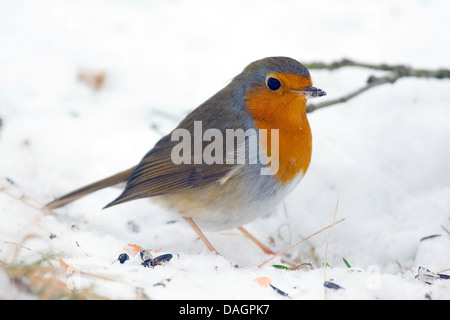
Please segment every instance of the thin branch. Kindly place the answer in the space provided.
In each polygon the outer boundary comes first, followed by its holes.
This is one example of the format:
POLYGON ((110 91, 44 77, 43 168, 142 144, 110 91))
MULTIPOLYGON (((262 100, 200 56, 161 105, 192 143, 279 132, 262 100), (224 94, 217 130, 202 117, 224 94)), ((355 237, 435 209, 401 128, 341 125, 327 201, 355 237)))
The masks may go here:
POLYGON ((329 64, 318 62, 307 64, 304 65, 309 69, 322 69, 333 70, 338 69, 344 67, 352 66, 365 68, 375 70, 385 71, 389 71, 397 73, 403 77, 412 77, 437 78, 439 79, 450 78, 450 70, 448 69, 429 70, 425 69, 415 69, 410 67, 406 65, 398 65, 376 64, 371 64, 358 62, 348 59, 341 59, 343 60, 330 63, 329 64))
POLYGON ((397 74, 393 74, 388 76, 382 77, 378 77, 370 76, 365 86, 362 87, 338 98, 326 101, 322 103, 316 104, 308 104, 306 108, 307 113, 310 113, 319 109, 332 105, 336 104, 343 103, 368 90, 380 85, 388 83, 393 83, 400 78, 397 74))
POLYGON ((406 77, 425 78, 448 79, 450 78, 450 70, 448 69, 429 70, 423 69, 416 69, 403 65, 395 65, 379 64, 379 65, 356 62, 348 59, 341 59, 343 60, 327 64, 318 62, 304 65, 310 69, 318 69, 333 70, 345 67, 353 66, 382 71, 390 71, 389 75, 382 77, 378 77, 371 75, 368 79, 365 86, 351 92, 338 98, 316 104, 307 104, 307 112, 310 113, 321 108, 345 102, 353 98, 370 89, 384 84, 396 82, 398 79, 406 77))

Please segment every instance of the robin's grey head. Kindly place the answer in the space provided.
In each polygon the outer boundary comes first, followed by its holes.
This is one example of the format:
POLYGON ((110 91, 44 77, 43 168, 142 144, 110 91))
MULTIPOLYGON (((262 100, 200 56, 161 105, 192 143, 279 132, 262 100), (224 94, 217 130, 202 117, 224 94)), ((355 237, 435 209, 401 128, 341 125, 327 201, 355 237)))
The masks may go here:
POLYGON ((309 70, 299 62, 289 57, 268 57, 253 62, 246 67, 243 72, 233 79, 246 91, 249 89, 257 87, 267 89, 268 91, 279 92, 286 86, 291 90, 301 92, 313 97, 326 95, 325 92, 312 86, 309 70))
POLYGON ((301 76, 308 78, 310 75, 308 69, 299 62, 291 58, 287 57, 269 57, 252 62, 246 67, 242 73, 244 75, 266 78, 264 77, 269 73, 280 73, 293 74, 301 76))

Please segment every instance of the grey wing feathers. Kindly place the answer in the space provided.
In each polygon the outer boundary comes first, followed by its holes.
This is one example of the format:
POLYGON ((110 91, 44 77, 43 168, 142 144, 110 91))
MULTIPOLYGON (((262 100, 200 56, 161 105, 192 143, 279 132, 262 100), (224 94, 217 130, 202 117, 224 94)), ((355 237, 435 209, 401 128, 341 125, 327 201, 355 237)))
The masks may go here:
POLYGON ((125 190, 119 197, 104 208, 121 203, 141 198, 151 197, 180 191, 185 189, 197 187, 205 185, 211 182, 216 182, 226 175, 231 169, 231 165, 221 164, 212 165, 202 164, 182 164, 176 165, 172 162, 171 155, 171 151, 175 142, 170 141, 170 136, 166 136, 145 156, 129 177, 125 190))

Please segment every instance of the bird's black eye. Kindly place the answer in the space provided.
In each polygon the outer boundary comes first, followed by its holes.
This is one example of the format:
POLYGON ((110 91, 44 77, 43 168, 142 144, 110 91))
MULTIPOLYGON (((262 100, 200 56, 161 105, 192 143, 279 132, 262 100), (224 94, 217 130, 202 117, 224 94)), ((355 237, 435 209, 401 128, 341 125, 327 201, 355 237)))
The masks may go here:
POLYGON ((281 85, 280 81, 275 78, 271 77, 270 76, 267 80, 267 85, 269 89, 274 91, 278 90, 281 86, 281 85))

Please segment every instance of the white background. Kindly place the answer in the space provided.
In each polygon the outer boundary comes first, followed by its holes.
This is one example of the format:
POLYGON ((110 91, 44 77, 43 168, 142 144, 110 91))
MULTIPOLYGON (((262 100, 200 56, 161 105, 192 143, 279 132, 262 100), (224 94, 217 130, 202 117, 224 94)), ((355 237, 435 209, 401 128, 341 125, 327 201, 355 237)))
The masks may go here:
MULTIPOLYGON (((314 263, 314 270, 287 271, 258 265, 269 258, 236 230, 206 234, 222 256, 212 256, 188 226, 177 216, 143 199, 104 210, 100 209, 120 193, 120 189, 103 190, 47 216, 0 192, 0 260, 9 263, 33 263, 44 253, 52 253, 77 270, 112 278, 112 282, 80 276, 78 287, 93 285, 97 293, 112 298, 136 298, 136 286, 152 299, 286 299, 270 288, 259 285, 254 279, 265 276, 293 299, 325 299, 324 278, 343 286, 345 290, 327 290, 327 299, 426 299, 450 299, 450 284, 444 279, 428 285, 414 278, 420 265, 436 272, 450 268, 450 237, 442 227, 450 230, 450 82, 446 80, 408 78, 371 90, 348 102, 309 114, 313 135, 312 165, 301 183, 277 211, 246 226, 249 231, 277 251, 330 224, 339 198, 337 219, 345 218, 331 233, 325 258, 328 230, 288 252, 285 258, 298 263, 314 263), (169 263, 152 269, 143 268, 137 255, 124 264, 112 263, 129 243, 175 255, 169 263), (18 243, 31 234, 37 236, 26 241, 18 257, 13 255, 18 243), (140 228, 137 232, 130 227, 130 220, 140 228), (421 241, 423 237, 437 234, 441 236, 421 241), (353 268, 348 270, 342 259, 346 259, 353 268), (321 268, 325 259, 331 268, 321 268)), ((136 164, 163 134, 168 133, 184 115, 219 90, 253 60, 275 55, 289 56, 301 62, 331 62, 345 57, 368 63, 406 64, 418 68, 449 68, 450 38, 449 1, 208 1, 204 0, 156 1, 15 1, 0 1, 0 187, 18 196, 25 195, 43 204, 71 190, 136 164), (104 87, 97 92, 76 78, 81 69, 107 71, 104 87)), ((335 98, 361 86, 373 71, 357 68, 348 68, 332 72, 311 70, 314 84, 329 94, 321 100, 335 98)), ((0 298, 32 297, 13 289, 5 274, 0 270, 0 298)))

